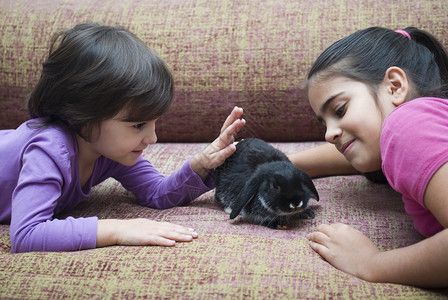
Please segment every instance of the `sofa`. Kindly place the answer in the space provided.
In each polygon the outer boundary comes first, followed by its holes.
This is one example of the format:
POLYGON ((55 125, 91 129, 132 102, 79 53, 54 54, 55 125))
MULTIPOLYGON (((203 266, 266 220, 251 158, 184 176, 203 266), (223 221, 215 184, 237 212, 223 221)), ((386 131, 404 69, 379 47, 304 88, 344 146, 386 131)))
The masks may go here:
MULTIPOLYGON (((42 64, 48 53, 51 36, 60 29, 88 21, 124 26, 137 35, 163 58, 173 73, 176 87, 172 107, 157 123, 158 143, 145 150, 143 155, 165 175, 169 175, 216 137, 225 118, 235 105, 243 107, 247 124, 238 138, 257 137, 265 140, 286 153, 304 150, 323 143, 324 129, 317 121, 309 106, 303 83, 311 64, 324 49, 337 40, 359 29, 371 26, 381 26, 397 29, 412 25, 430 31, 448 48, 448 11, 445 0, 422 1, 418 0, 335 0, 323 1, 301 0, 234 0, 91 0, 1 0, 0 4, 1 56, 0 75, 0 129, 15 128, 30 117, 26 113, 25 99, 38 80, 42 64)), ((139 206, 134 196, 113 179, 109 179, 94 188, 92 195, 71 212, 57 217, 144 218, 175 223, 195 228, 200 236, 191 243, 177 243, 175 247, 144 246, 140 247, 116 246, 73 252, 40 252, 12 254, 9 238, 9 224, 0 224, 0 299, 9 299, 311 299, 435 299, 448 297, 448 289, 425 289, 404 285, 367 282, 335 269, 309 247, 306 236, 320 224, 340 222, 349 224, 365 233, 383 251, 413 244, 423 239, 413 227, 411 218, 405 213, 401 198, 388 184, 373 183, 361 175, 317 178, 312 179, 320 196, 320 202, 312 201, 310 205, 315 211, 315 219, 298 220, 287 230, 275 230, 238 219, 233 222, 213 198, 214 191, 207 192, 186 206, 160 210, 139 206)))

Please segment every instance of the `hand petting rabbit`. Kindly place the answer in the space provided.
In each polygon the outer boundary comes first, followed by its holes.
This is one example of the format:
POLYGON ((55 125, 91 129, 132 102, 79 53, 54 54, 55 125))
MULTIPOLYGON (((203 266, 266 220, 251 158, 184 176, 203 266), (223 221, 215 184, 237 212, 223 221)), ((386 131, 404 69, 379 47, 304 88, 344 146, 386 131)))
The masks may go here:
POLYGON ((288 223, 294 218, 314 218, 314 212, 307 206, 310 199, 320 200, 313 182, 308 175, 293 165, 285 154, 262 140, 248 137, 236 145, 236 152, 225 161, 221 166, 216 169, 215 192, 215 199, 224 206, 224 211, 230 215, 230 220, 240 215, 251 222, 272 228, 283 229, 288 228, 288 223))

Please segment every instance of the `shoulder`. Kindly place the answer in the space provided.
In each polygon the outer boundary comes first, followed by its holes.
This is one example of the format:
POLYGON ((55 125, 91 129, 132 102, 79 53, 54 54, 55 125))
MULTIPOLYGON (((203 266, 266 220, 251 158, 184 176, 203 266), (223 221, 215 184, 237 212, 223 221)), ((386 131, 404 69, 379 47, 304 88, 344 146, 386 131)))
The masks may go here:
POLYGON ((72 134, 62 126, 43 126, 32 121, 24 123, 16 129, 7 131, 5 137, 2 135, 0 139, 0 154, 2 169, 4 173, 3 177, 12 182, 19 182, 15 188, 16 190, 29 191, 33 189, 24 189, 30 187, 34 184, 40 187, 44 187, 44 183, 51 183, 45 187, 53 186, 54 193, 59 193, 60 186, 73 181, 73 172, 78 170, 72 166, 77 166, 77 158, 76 143, 72 134))
POLYGON ((446 128, 448 128, 448 99, 432 98, 418 98, 398 106, 385 120, 383 124, 381 139, 381 145, 391 141, 390 140, 416 143, 421 135, 430 137, 431 139, 439 134, 446 135, 446 128), (412 142, 408 140, 412 138, 412 142))
POLYGON ((390 114, 385 120, 383 127, 387 129, 389 125, 390 126, 394 126, 394 123, 398 122, 399 123, 409 124, 416 123, 422 120, 432 120, 432 122, 446 119, 448 112, 448 99, 436 98, 428 98, 418 98, 407 102, 399 106, 394 110, 390 114))
POLYGON ((77 156, 77 148, 74 136, 65 126, 61 124, 43 125, 39 123, 40 119, 36 119, 25 122, 15 130, 9 132, 8 136, 5 141, 5 145, 11 149, 14 149, 15 155, 19 155, 22 159, 27 156, 33 158, 41 156, 46 156, 51 157, 56 164, 62 163, 65 164, 74 157, 77 156))
POLYGON ((419 98, 410 101, 396 108, 384 121, 380 142, 383 171, 392 187, 401 193, 422 202, 422 196, 428 181, 441 165, 448 160, 448 100, 437 98, 419 98))

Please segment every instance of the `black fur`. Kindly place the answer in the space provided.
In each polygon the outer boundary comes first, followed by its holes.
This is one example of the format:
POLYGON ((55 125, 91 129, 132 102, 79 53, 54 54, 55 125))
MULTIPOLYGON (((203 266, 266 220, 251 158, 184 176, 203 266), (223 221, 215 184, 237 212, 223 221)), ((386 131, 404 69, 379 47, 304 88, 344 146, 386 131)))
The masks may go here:
POLYGON ((215 199, 224 206, 226 212, 230 213, 230 218, 234 219, 240 214, 249 221, 273 228, 278 228, 288 223, 293 218, 314 218, 314 212, 307 206, 310 199, 319 200, 319 196, 313 183, 308 175, 293 165, 285 154, 262 140, 253 138, 248 138, 238 143, 236 152, 225 161, 221 166, 216 169, 215 194, 215 199))

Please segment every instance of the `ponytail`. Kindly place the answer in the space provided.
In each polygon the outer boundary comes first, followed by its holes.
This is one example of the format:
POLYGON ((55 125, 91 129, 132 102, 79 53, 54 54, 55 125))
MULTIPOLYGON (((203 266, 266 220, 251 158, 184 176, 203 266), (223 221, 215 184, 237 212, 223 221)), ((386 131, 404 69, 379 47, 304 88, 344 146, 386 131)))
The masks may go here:
POLYGON ((446 51, 438 40, 434 36, 427 32, 414 27, 408 27, 404 29, 411 37, 411 39, 417 43, 422 45, 429 49, 434 56, 434 60, 438 66, 442 83, 444 86, 448 85, 448 56, 446 51))

